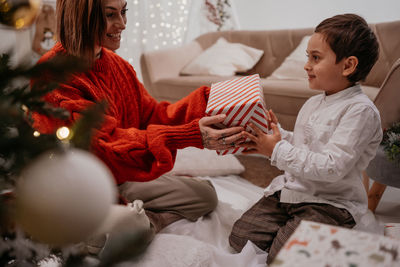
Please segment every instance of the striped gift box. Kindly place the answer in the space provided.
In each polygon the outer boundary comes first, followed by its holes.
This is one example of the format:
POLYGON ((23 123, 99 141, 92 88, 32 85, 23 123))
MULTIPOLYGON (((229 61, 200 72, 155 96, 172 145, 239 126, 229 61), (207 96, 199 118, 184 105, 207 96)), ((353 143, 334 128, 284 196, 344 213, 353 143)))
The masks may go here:
MULTIPOLYGON (((264 106, 264 102, 262 90, 260 84, 260 78, 258 74, 252 75, 212 84, 209 98, 206 110, 206 114, 209 116, 221 114, 226 114, 227 116, 222 125, 217 125, 218 127, 223 128, 230 126, 243 126, 246 131, 252 132, 252 129, 247 125, 251 122, 267 133, 268 132, 267 123, 264 106)), ((245 148, 233 148, 226 150, 217 150, 218 155, 232 154, 241 152, 245 150, 245 148)))

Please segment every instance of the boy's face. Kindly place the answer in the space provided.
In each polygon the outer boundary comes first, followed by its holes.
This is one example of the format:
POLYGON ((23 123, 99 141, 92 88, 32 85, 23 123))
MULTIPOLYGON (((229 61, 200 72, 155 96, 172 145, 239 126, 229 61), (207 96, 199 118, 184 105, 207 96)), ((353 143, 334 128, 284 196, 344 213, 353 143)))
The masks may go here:
POLYGON ((322 90, 328 95, 338 92, 349 87, 350 83, 344 75, 345 63, 345 58, 336 64, 336 55, 326 41, 323 34, 319 33, 314 33, 311 37, 308 43, 307 51, 308 60, 304 67, 308 75, 309 86, 311 89, 322 90))

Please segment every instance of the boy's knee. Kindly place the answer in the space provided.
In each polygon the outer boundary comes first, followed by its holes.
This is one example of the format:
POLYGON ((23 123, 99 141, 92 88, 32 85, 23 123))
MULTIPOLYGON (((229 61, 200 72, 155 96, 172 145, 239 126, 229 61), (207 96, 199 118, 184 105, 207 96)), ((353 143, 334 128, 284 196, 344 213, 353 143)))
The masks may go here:
POLYGON ((235 251, 240 252, 241 252, 243 248, 246 244, 249 239, 247 235, 243 233, 244 230, 242 226, 241 219, 239 219, 239 220, 235 222, 232 228, 229 238, 229 243, 231 247, 235 249, 235 251))
POLYGON ((233 229, 229 237, 229 243, 230 245, 236 252, 240 253, 245 245, 247 243, 248 239, 240 237, 234 233, 234 229, 233 229))

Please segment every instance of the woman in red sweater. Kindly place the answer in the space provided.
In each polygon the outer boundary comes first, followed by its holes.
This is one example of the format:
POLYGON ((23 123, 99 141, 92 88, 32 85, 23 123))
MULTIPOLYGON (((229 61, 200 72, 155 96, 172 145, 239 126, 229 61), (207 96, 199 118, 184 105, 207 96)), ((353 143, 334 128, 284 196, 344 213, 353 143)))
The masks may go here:
MULTIPOLYGON (((92 67, 86 72, 73 75, 72 79, 47 95, 46 100, 55 106, 67 109, 71 115, 69 120, 61 123, 68 125, 73 123, 84 109, 98 101, 105 100, 109 103, 104 123, 93 139, 91 149, 111 170, 119 187, 120 192, 128 201, 143 200, 145 210, 156 231, 181 218, 195 220, 201 216, 210 212, 216 207, 217 199, 213 186, 208 182, 190 178, 162 175, 173 168, 177 149, 193 146, 198 148, 223 149, 234 146, 242 139, 242 127, 235 127, 219 130, 212 128, 213 124, 223 121, 224 116, 204 117, 209 91, 208 86, 199 88, 186 97, 174 104, 163 102, 158 103, 151 97, 137 78, 134 70, 130 64, 112 51, 120 47, 121 32, 125 29, 127 4, 126 0, 57 0, 57 28, 59 41, 54 48, 41 58, 39 62, 44 62, 57 54, 64 53, 80 57, 92 63, 92 67)), ((34 127, 44 133, 52 132, 61 125, 59 121, 35 113, 34 118, 34 127)))

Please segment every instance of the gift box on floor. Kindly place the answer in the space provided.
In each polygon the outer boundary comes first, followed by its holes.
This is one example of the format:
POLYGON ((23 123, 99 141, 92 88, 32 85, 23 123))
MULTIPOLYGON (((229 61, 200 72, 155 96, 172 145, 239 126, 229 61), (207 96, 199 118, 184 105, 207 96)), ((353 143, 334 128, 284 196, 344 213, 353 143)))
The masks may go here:
MULTIPOLYGON (((260 85, 260 78, 258 74, 256 74, 212 84, 209 98, 206 110, 206 114, 209 116, 221 114, 226 114, 227 116, 220 127, 243 126, 246 131, 252 132, 252 129, 247 125, 251 122, 266 133, 268 132, 266 116, 264 106, 264 102, 262 89, 260 85)), ((241 152, 246 149, 237 147, 226 150, 217 150, 218 155, 232 154, 241 152)))
POLYGON ((400 223, 386 223, 384 226, 384 235, 389 237, 399 239, 400 241, 400 223))
POLYGON ((357 267, 388 266, 400 266, 400 240, 375 234, 368 233, 330 225, 307 221, 302 221, 295 231, 286 242, 270 266, 280 267, 305 266, 352 266, 357 267))

